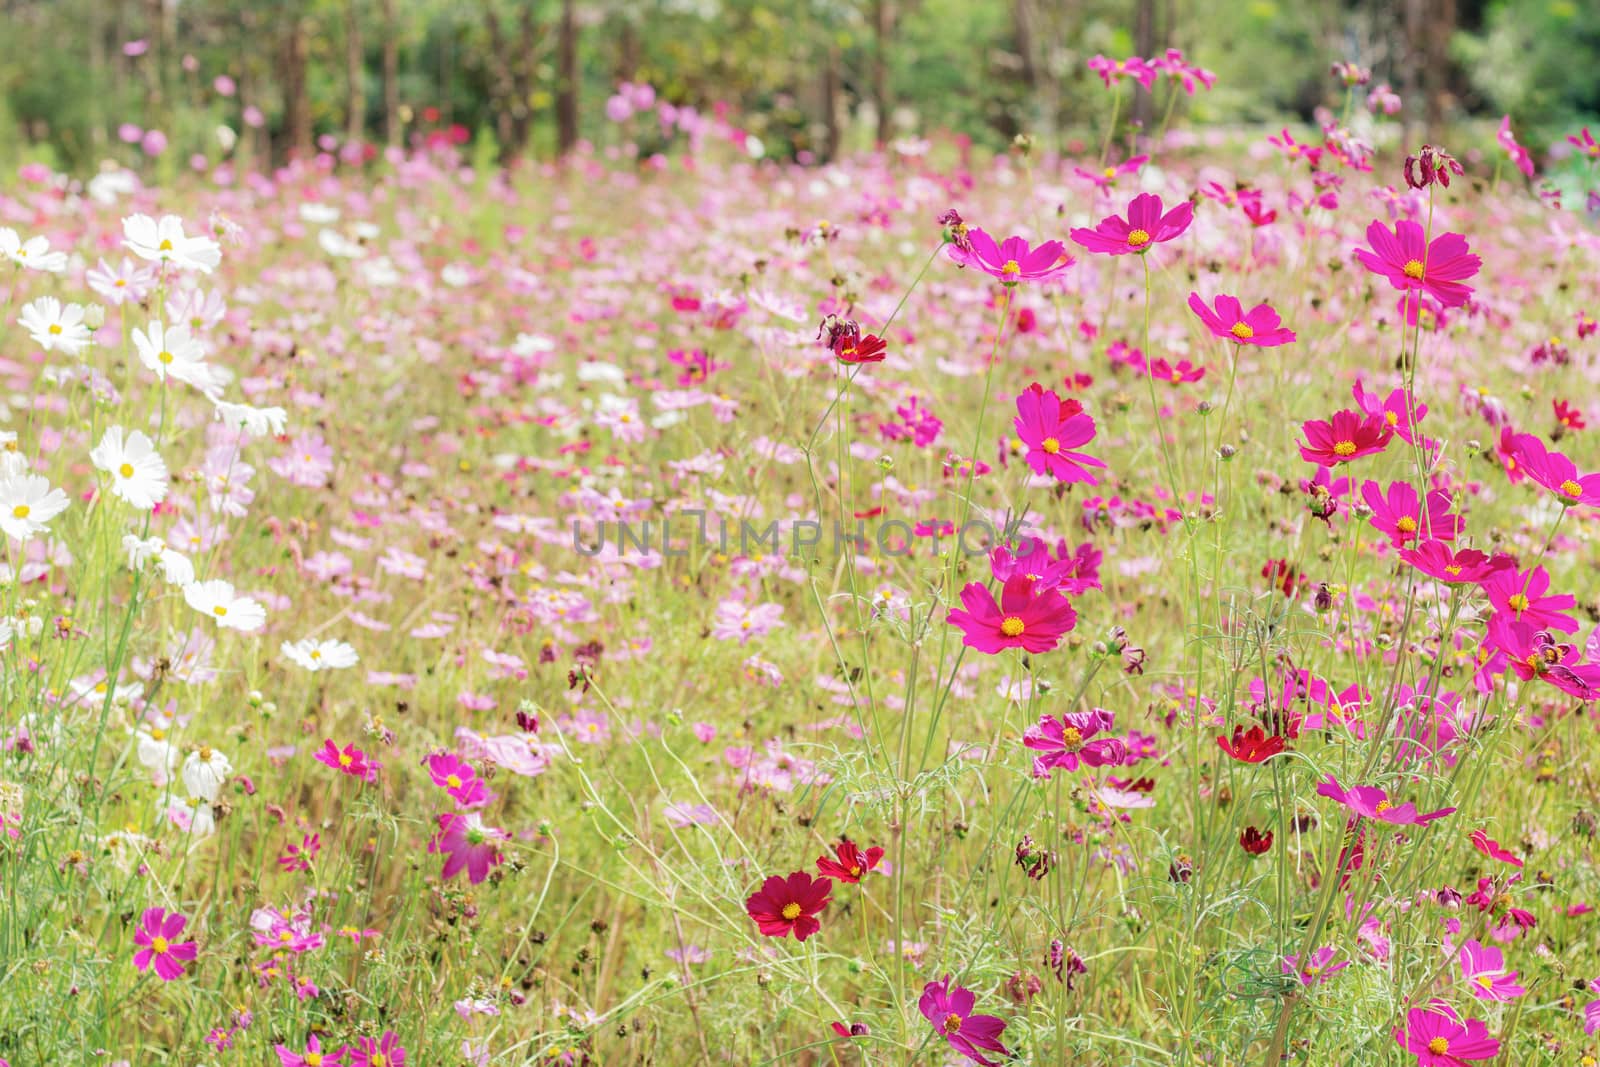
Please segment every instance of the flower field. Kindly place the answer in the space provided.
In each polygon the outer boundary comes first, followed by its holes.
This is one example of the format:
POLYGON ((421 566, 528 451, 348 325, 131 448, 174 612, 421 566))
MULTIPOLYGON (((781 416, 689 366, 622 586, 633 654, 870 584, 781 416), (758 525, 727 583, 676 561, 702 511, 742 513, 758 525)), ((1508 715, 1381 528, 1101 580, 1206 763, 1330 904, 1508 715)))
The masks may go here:
MULTIPOLYGON (((944 138, 814 168, 751 161, 737 129, 709 118, 695 152, 641 163, 615 151, 499 173, 440 143, 369 160, 332 151, 264 175, 216 167, 159 186, 111 169, 83 184, 33 165, 8 179, 0 210, 4 274, 0 774, 0 1062, 33 1065, 1003 1064, 1588 1064, 1600 1053, 1595 699, 1600 697, 1595 561, 1598 241, 1586 192, 1600 148, 1575 133, 1561 184, 1544 181, 1511 129, 1471 153, 1400 143, 1378 107, 1378 132, 1191 132, 1140 150, 985 156, 944 138)), ((1160 74, 1192 93, 1207 73, 1170 59, 1096 67, 1108 84, 1160 74)))

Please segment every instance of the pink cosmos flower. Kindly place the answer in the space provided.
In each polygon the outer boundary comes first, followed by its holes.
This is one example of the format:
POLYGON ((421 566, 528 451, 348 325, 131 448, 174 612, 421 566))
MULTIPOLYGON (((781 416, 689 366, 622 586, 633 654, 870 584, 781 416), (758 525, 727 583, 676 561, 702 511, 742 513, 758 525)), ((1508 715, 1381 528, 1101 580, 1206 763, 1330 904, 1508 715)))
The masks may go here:
POLYGON ((1050 475, 1061 482, 1095 485, 1099 482, 1085 467, 1105 468, 1105 463, 1097 458, 1074 450, 1094 438, 1096 430, 1094 419, 1083 413, 1082 404, 1071 398, 1064 400, 1053 391, 1034 383, 1016 399, 1017 413, 1013 423, 1018 437, 1029 447, 1026 457, 1029 467, 1037 473, 1050 475))
POLYGON ((1600 505, 1600 473, 1581 475, 1573 461, 1563 454, 1548 449, 1540 438, 1533 434, 1519 433, 1510 439, 1517 470, 1528 478, 1554 493, 1564 508, 1580 504, 1592 506, 1600 505))
POLYGON ((1518 868, 1524 867, 1523 861, 1507 850, 1496 841, 1488 836, 1484 830, 1473 830, 1469 838, 1475 849, 1491 858, 1518 868))
POLYGON ((446 881, 465 869, 471 884, 479 884, 487 877, 490 870, 504 860, 498 845, 510 837, 503 830, 484 826, 480 815, 476 812, 465 814, 441 814, 437 816, 440 831, 428 843, 428 853, 448 854, 440 876, 446 881))
POLYGON ((1517 972, 1506 972, 1502 951, 1497 948, 1484 946, 1476 940, 1469 940, 1461 946, 1458 955, 1463 977, 1476 999, 1503 1002, 1525 995, 1526 989, 1515 983, 1517 972))
POLYGON ((1157 244, 1176 238, 1188 229, 1193 219, 1193 206, 1187 199, 1163 214, 1163 203, 1158 195, 1144 193, 1134 198, 1129 205, 1126 219, 1119 216, 1109 216, 1093 229, 1077 228, 1070 232, 1071 240, 1092 252, 1114 255, 1144 254, 1157 244))
POLYGON ((425 761, 430 777, 435 785, 444 789, 463 808, 479 807, 489 802, 493 796, 470 763, 452 753, 441 752, 430 755, 425 761))
POLYGON ((1550 585, 1549 572, 1542 566, 1537 566, 1531 571, 1521 571, 1513 566, 1496 570, 1478 582, 1496 612, 1503 612, 1513 621, 1525 623, 1540 629, 1550 629, 1568 633, 1577 632, 1579 625, 1577 619, 1564 610, 1577 607, 1573 594, 1546 595, 1550 585))
POLYGON ((349 1067, 406 1067, 406 1050, 400 1046, 397 1036, 391 1031, 386 1030, 378 1041, 368 1037, 357 1037, 355 1045, 349 1046, 344 1050, 350 1057, 349 1067))
POLYGON ((280 1062, 280 1067, 327 1067, 341 1059, 345 1050, 341 1048, 335 1051, 325 1052, 317 1035, 313 1033, 308 1036, 306 1047, 303 1052, 297 1053, 281 1043, 273 1045, 280 1062))
POLYGON ((1600 158, 1600 143, 1595 140, 1588 127, 1584 127, 1579 135, 1568 135, 1566 140, 1584 154, 1592 158, 1600 158))
POLYGON ((1320 985, 1325 982, 1334 974, 1349 966, 1349 961, 1342 961, 1336 964, 1331 963, 1337 952, 1332 946, 1323 946, 1311 954, 1304 967, 1300 966, 1299 956, 1295 955, 1287 955, 1281 963, 1283 974, 1295 974, 1304 986, 1320 985))
POLYGON ((1324 150, 1319 147, 1297 142, 1285 126, 1277 135, 1269 135, 1268 142, 1278 149, 1289 159, 1305 159, 1314 171, 1317 167, 1324 150))
POLYGON ((1100 77, 1106 87, 1111 88, 1124 77, 1130 77, 1136 80, 1147 90, 1151 89, 1158 76, 1157 71, 1145 60, 1136 56, 1131 56, 1125 60, 1116 61, 1098 54, 1088 61, 1088 67, 1100 77))
POLYGON ((1060 276, 1075 263, 1060 241, 1047 241, 1032 249, 1023 237, 1012 236, 997 245, 994 238, 981 229, 970 229, 966 246, 953 243, 946 247, 947 257, 962 267, 971 266, 998 279, 1004 285, 1015 285, 1022 281, 1043 281, 1060 276))
POLYGON ((983 1055, 986 1050, 1009 1058, 1011 1053, 999 1039, 1007 1024, 997 1016, 973 1014, 976 997, 971 990, 951 985, 951 977, 947 974, 941 980, 927 983, 919 1000, 919 1010, 934 1027, 937 1034, 945 1039, 952 1050, 982 1067, 998 1067, 997 1063, 983 1055))
POLYGON ((1373 819, 1396 825, 1422 825, 1453 813, 1456 809, 1451 807, 1424 814, 1419 813, 1412 801, 1398 806, 1392 803, 1384 790, 1374 786, 1355 786, 1346 791, 1331 774, 1317 789, 1318 794, 1342 804, 1357 816, 1373 819))
POLYGON ((1235 296, 1219 295, 1214 299, 1215 311, 1197 293, 1191 292, 1188 301, 1189 307, 1216 337, 1242 345, 1274 347, 1294 342, 1297 338, 1294 332, 1281 326, 1279 315, 1269 304, 1263 303, 1245 313, 1241 303, 1235 296))
POLYGON ((1379 220, 1368 225, 1367 237, 1372 250, 1362 248, 1355 251, 1356 258, 1372 272, 1386 277, 1395 288, 1410 293, 1426 292, 1448 308, 1463 305, 1474 290, 1462 282, 1478 273, 1481 258, 1470 252, 1465 238, 1461 234, 1447 233, 1427 242, 1424 227, 1408 218, 1397 222, 1392 232, 1379 220))
POLYGON ((1381 417, 1393 430, 1395 434, 1408 444, 1416 444, 1413 435, 1413 421, 1420 423, 1429 410, 1426 405, 1413 400, 1414 411, 1409 409, 1405 390, 1397 387, 1385 398, 1365 391, 1362 381, 1358 378, 1353 388, 1353 395, 1359 409, 1366 415, 1381 417))
POLYGON ((1025 747, 1046 754, 1034 759, 1034 778, 1049 779, 1053 768, 1076 772, 1081 764, 1094 767, 1119 765, 1128 757, 1128 749, 1124 741, 1115 737, 1095 737, 1096 734, 1113 726, 1113 713, 1098 708, 1085 713, 1068 713, 1059 718, 1043 715, 1036 726, 1029 727, 1025 732, 1023 742, 1025 747))
POLYGON ((1490 556, 1473 549, 1455 549, 1439 540, 1428 540, 1412 548, 1403 548, 1399 554, 1400 558, 1436 580, 1451 584, 1476 584, 1495 570, 1514 565, 1510 557, 1503 555, 1490 556))
POLYGON ((1467 1061, 1493 1059, 1499 1055, 1501 1042, 1489 1036, 1486 1025, 1481 1020, 1471 1020, 1464 1023, 1452 1008, 1440 1001, 1434 1001, 1425 1008, 1412 1009, 1408 1014, 1406 1026, 1394 1032, 1395 1041, 1406 1051, 1416 1056, 1417 1067, 1466 1067, 1467 1061))
POLYGON ((1137 155, 1120 164, 1107 166, 1098 172, 1091 171, 1078 167, 1074 167, 1074 173, 1077 177, 1090 181, 1098 190, 1109 190, 1119 176, 1134 174, 1149 160, 1149 155, 1137 155))
POLYGON ((1033 654, 1053 650, 1076 623, 1076 613, 1066 598, 1054 590, 1035 592, 1033 582, 1024 575, 1017 575, 1005 581, 998 604, 991 591, 981 582, 969 583, 961 592, 962 609, 949 610, 946 620, 963 630, 963 644, 986 654, 994 655, 1007 648, 1020 648, 1033 654))
POLYGON ((1197 86, 1202 86, 1208 90, 1214 86, 1217 76, 1211 71, 1187 63, 1182 51, 1175 48, 1168 48, 1163 56, 1152 61, 1151 66, 1158 71, 1168 74, 1180 83, 1187 95, 1194 96, 1197 86))
POLYGON ((1441 489, 1428 492, 1426 517, 1421 514, 1416 488, 1407 482, 1399 481, 1391 483, 1385 492, 1376 481, 1368 480, 1362 486, 1362 497, 1373 513, 1370 523, 1390 538, 1391 543, 1398 547, 1417 541, 1423 534, 1442 541, 1453 541, 1460 529, 1460 518, 1450 513, 1453 498, 1441 489))
POLYGON ((192 940, 180 942, 176 940, 187 924, 186 918, 175 912, 169 913, 160 907, 144 910, 134 937, 135 944, 140 947, 133 957, 134 966, 142 972, 153 968, 160 979, 170 982, 184 973, 183 962, 195 960, 197 953, 197 943, 192 940))
POLYGON ((1139 368, 1146 376, 1159 381, 1175 385, 1197 382, 1205 378, 1206 368, 1202 366, 1196 367, 1189 359, 1181 360, 1175 365, 1171 364, 1164 358, 1159 358, 1145 365, 1141 359, 1141 364, 1139 368))
POLYGON ((1301 456, 1307 461, 1327 467, 1384 451, 1393 436, 1393 430, 1383 418, 1374 416, 1363 417, 1350 410, 1340 410, 1329 421, 1309 420, 1301 426, 1307 442, 1300 445, 1301 456))
POLYGON ((1518 143, 1511 129, 1511 121, 1508 113, 1502 119, 1497 136, 1500 146, 1505 149, 1513 163, 1527 177, 1532 178, 1535 173, 1535 164, 1529 152, 1518 143))
POLYGON ((326 739, 323 747, 313 755, 314 759, 349 776, 359 778, 367 782, 375 781, 381 764, 369 761, 365 753, 352 743, 341 750, 332 739, 326 739))

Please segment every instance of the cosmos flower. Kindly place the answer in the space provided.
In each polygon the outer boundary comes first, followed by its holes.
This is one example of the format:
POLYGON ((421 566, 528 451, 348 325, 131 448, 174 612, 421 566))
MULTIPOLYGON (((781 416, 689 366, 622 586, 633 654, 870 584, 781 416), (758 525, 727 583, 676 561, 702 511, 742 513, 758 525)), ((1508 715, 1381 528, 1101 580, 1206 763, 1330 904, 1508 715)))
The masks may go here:
POLYGON ((135 214, 122 220, 126 247, 141 259, 170 264, 180 269, 195 270, 208 274, 220 263, 221 251, 218 243, 206 237, 190 237, 185 234, 181 218, 174 215, 164 215, 158 221, 142 214, 135 214))
POLYGON ((106 428, 99 443, 89 454, 96 468, 111 476, 111 493, 139 510, 150 510, 167 496, 169 474, 166 464, 147 435, 137 430, 127 433, 120 425, 106 428))
POLYGON ((1428 242, 1422 224, 1401 218, 1392 231, 1380 221, 1374 221, 1368 226, 1367 239, 1372 249, 1356 249, 1355 256, 1369 271, 1387 278, 1396 289, 1414 293, 1426 292, 1446 308, 1458 307, 1465 303, 1474 290, 1463 282, 1477 274, 1481 264, 1480 256, 1470 253, 1465 238, 1460 234, 1446 233, 1428 242))
POLYGON ((816 878, 804 871, 796 871, 786 877, 774 875, 767 878, 759 890, 746 899, 746 909, 762 934, 771 937, 783 937, 792 933, 797 941, 803 942, 820 929, 820 922, 816 917, 829 904, 832 882, 827 878, 816 878))
POLYGON ((1579 505, 1600 506, 1600 473, 1581 474, 1573 461, 1560 452, 1549 450, 1540 438, 1533 434, 1517 433, 1509 440, 1516 468, 1521 474, 1552 492, 1564 508, 1579 505))
POLYGON ((1042 715, 1038 723, 1024 731, 1023 746, 1045 754, 1034 759, 1033 772, 1035 778, 1050 778, 1052 770, 1076 771, 1081 766, 1112 766, 1122 763, 1128 756, 1127 744, 1118 737, 1096 737, 1098 733, 1113 728, 1114 715, 1102 708, 1080 713, 1067 713, 1060 717, 1042 715))
POLYGON ((62 489, 52 487, 46 477, 27 473, 8 472, 0 475, 0 531, 17 541, 26 541, 49 531, 49 522, 66 510, 70 502, 62 489))
POLYGON ((15 230, 8 227, 0 227, 0 254, 18 266, 47 273, 59 273, 66 268, 68 258, 65 252, 50 250, 50 242, 45 236, 34 236, 24 241, 15 230))
POLYGON ((493 798, 486 785, 469 762, 452 753, 441 752, 430 755, 424 762, 433 783, 443 789, 463 808, 479 807, 493 798))
POLYGON ((975 228, 968 230, 967 247, 952 243, 946 247, 946 256, 963 268, 971 266, 994 277, 1006 286, 1015 285, 1023 281, 1044 281, 1060 276, 1075 263, 1060 241, 1050 240, 1032 248, 1023 237, 1012 236, 997 244, 993 237, 982 229, 975 228))
POLYGON ((153 969, 162 981, 169 982, 184 974, 183 964, 197 957, 197 944, 194 940, 177 941, 188 920, 177 912, 168 913, 164 908, 154 907, 144 911, 134 937, 135 944, 140 947, 133 957, 134 966, 141 972, 153 969))
POLYGON ((960 594, 963 607, 948 612, 947 621, 963 630, 963 644, 986 654, 994 655, 1006 648, 1018 648, 1034 653, 1049 651, 1057 646, 1063 636, 1076 625, 1076 613, 1067 599, 1055 590, 1035 592, 1032 582, 1024 575, 1017 575, 1004 582, 999 602, 982 582, 969 583, 960 594))
POLYGON ((994 1052, 1009 1058, 1011 1054, 999 1038, 1008 1025, 997 1016, 974 1014, 976 997, 971 990, 952 985, 950 975, 938 981, 927 983, 919 1000, 919 1009, 938 1035, 944 1038, 952 1050, 982 1067, 998 1067, 997 1062, 987 1058, 983 1052, 994 1052))
POLYGON ((341 749, 330 739, 326 739, 323 747, 313 754, 314 759, 346 775, 368 781, 376 780, 376 773, 381 765, 375 762, 369 761, 365 753, 353 743, 349 744, 341 749))
POLYGON ((1488 836, 1484 829, 1473 830, 1468 839, 1478 851, 1491 858, 1518 868, 1524 867, 1523 861, 1504 848, 1496 841, 1488 836))
POLYGON ((1340 410, 1327 421, 1309 420, 1301 426, 1307 440, 1299 446, 1301 455, 1306 461, 1328 467, 1384 451, 1393 436, 1393 430, 1383 418, 1375 416, 1362 416, 1350 410, 1340 410))
POLYGON ((1425 536, 1442 541, 1453 541, 1460 529, 1460 519, 1449 512, 1453 502, 1450 494, 1440 489, 1428 492, 1426 517, 1421 513, 1416 488, 1408 482, 1400 481, 1392 482, 1385 491, 1376 481, 1368 480, 1362 485, 1362 497, 1372 512, 1371 524, 1384 533, 1396 547, 1403 547, 1425 536))
POLYGON ((64 304, 53 296, 42 296, 30 302, 21 309, 18 322, 45 352, 59 352, 69 356, 79 355, 92 342, 92 334, 85 322, 86 309, 78 303, 64 304))
POLYGON ((407 1052, 399 1043, 398 1037, 391 1031, 385 1030, 380 1039, 363 1036, 357 1037, 355 1044, 348 1046, 342 1051, 349 1056, 349 1067, 406 1067, 407 1052))
POLYGON ((1161 197, 1145 192, 1135 197, 1129 204, 1126 217, 1110 216, 1102 220, 1094 229, 1076 228, 1069 235, 1074 242, 1092 252, 1113 255, 1144 254, 1156 245, 1176 238, 1188 229, 1193 219, 1193 204, 1186 200, 1164 213, 1161 197))
POLYGON ((877 866, 884 854, 884 848, 873 846, 863 852, 857 844, 847 838, 834 845, 835 856, 820 856, 816 863, 819 874, 849 884, 859 883, 863 877, 877 866))
POLYGON ((1566 611, 1578 605, 1572 594, 1547 595, 1550 585, 1550 573, 1542 566, 1536 566, 1530 571, 1523 571, 1511 566, 1494 570, 1479 581, 1479 585, 1496 611, 1505 613, 1511 620, 1528 624, 1536 628, 1572 633, 1578 630, 1578 620, 1566 611))
POLYGON ((1507 153, 1514 165, 1529 179, 1535 175, 1535 164, 1529 152, 1518 143, 1512 130, 1510 115, 1503 116, 1497 135, 1497 139, 1500 145, 1507 153))
POLYGON ((1241 725, 1235 727, 1232 737, 1218 737, 1217 742, 1222 751, 1235 760, 1246 763, 1259 763, 1285 751, 1285 739, 1278 734, 1269 735, 1258 725, 1252 726, 1248 731, 1241 725))
POLYGON ((1393 1032, 1395 1040, 1406 1052, 1415 1056, 1418 1067, 1464 1067, 1468 1060, 1492 1060, 1500 1054, 1500 1042, 1489 1036, 1487 1027, 1481 1020, 1471 1020, 1464 1023, 1453 1009, 1442 1002, 1436 1001, 1423 1008, 1414 1008, 1407 1014, 1406 1026, 1393 1032))
POLYGON ((1396 825, 1420 826, 1453 813, 1456 809, 1452 807, 1421 814, 1411 801, 1396 806, 1385 791, 1375 786, 1354 786, 1346 791, 1331 774, 1317 789, 1318 794, 1342 804, 1357 816, 1377 820, 1396 825))
POLYGON ((204 351, 185 326, 166 326, 158 320, 151 320, 146 330, 132 329, 132 339, 141 363, 163 382, 170 378, 187 383, 206 393, 219 388, 220 384, 212 367, 206 363, 204 351))
POLYGON ((1476 584, 1495 570, 1515 565, 1509 557, 1502 555, 1491 557, 1480 551, 1466 548, 1456 549, 1440 540, 1429 540, 1411 548, 1402 548, 1398 554, 1400 558, 1436 580, 1451 584, 1476 584))
POLYGON ((502 830, 484 825, 479 814, 474 812, 465 814, 441 814, 437 816, 439 829, 428 845, 428 852, 447 856, 440 877, 447 881, 465 870, 472 885, 485 881, 491 869, 504 861, 499 845, 510 837, 502 830))
POLYGON ((1064 400, 1053 391, 1034 383, 1017 397, 1014 427, 1018 437, 1028 448, 1026 459, 1030 469, 1039 474, 1048 474, 1059 482, 1097 485, 1099 480, 1085 468, 1105 468, 1105 461, 1075 450, 1093 439, 1096 432, 1094 419, 1083 413, 1082 404, 1071 398, 1064 400))
POLYGON ((238 595, 230 582, 220 579, 189 583, 183 590, 185 600, 192 608, 213 619, 219 626, 244 632, 253 632, 265 624, 266 612, 260 603, 252 598, 238 595))
POLYGON ((353 666, 360 660, 356 650, 346 642, 335 640, 318 640, 314 638, 306 638, 296 642, 283 642, 280 646, 280 652, 287 659, 305 669, 313 672, 348 668, 353 666))
POLYGON ((1087 62, 1089 69, 1099 76, 1107 88, 1113 87, 1124 78, 1133 78, 1147 90, 1151 89, 1158 76, 1157 70, 1141 57, 1131 56, 1124 60, 1112 60, 1098 53, 1087 62))
POLYGON ((1246 314, 1239 299, 1226 295, 1219 295, 1214 299, 1215 311, 1196 293, 1192 291, 1187 302, 1190 308, 1214 336, 1237 344, 1261 347, 1275 347, 1294 342, 1297 338, 1294 332, 1281 326, 1279 316, 1269 304, 1261 303, 1246 314))

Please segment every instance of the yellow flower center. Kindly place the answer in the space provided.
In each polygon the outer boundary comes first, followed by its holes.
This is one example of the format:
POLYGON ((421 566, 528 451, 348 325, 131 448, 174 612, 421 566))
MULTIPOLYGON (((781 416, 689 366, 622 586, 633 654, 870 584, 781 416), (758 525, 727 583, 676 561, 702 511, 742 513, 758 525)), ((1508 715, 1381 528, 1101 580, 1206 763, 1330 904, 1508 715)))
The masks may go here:
POLYGON ((117 469, 120 476, 124 478, 131 478, 134 473, 134 469, 132 465, 128 463, 124 463, 117 469))
POLYGON ((1516 613, 1520 613, 1528 609, 1530 603, 1528 597, 1521 593, 1517 593, 1508 598, 1508 606, 1516 613))
POLYGON ((792 902, 785 905, 780 913, 785 920, 792 921, 798 918, 803 910, 798 903, 792 902))
POLYGON ((1025 628, 1023 620, 1015 616, 1005 618, 1000 626, 1001 633, 1007 637, 1015 638, 1023 634, 1025 628))
POLYGON ((1398 414, 1392 411, 1385 412, 1385 421, 1392 427, 1398 425, 1399 418, 1398 414))
POLYGON ((303 1057, 305 1064, 309 1067, 320 1067, 323 1063, 323 1055, 319 1052, 307 1052, 303 1057))
POLYGON ((1082 749, 1084 743, 1081 731, 1074 727, 1068 726, 1063 729, 1063 748, 1068 752, 1076 752, 1082 749))
POLYGON ((169 949, 169 942, 163 937, 157 936, 152 939, 150 947, 155 955, 163 955, 167 953, 169 949))
POLYGON ((1060 452, 1060 444, 1058 439, 1054 437, 1047 437, 1040 443, 1041 450, 1048 454, 1054 455, 1060 452))
POLYGON ((1016 260, 1008 260, 1003 265, 1001 271, 1002 275, 1013 276, 1020 275, 1021 271, 1020 266, 1016 260))
POLYGON ((341 753, 338 758, 339 766, 349 768, 353 763, 353 758, 351 754, 347 753, 341 753))
POLYGON ((158 247, 159 251, 167 252, 173 250, 173 245, 170 239, 163 239, 158 247))
POLYGON ((48 332, 52 335, 60 335, 63 331, 61 325, 57 324, 51 324, 48 328, 48 332))
POLYGON ((1106 167, 1103 172, 1103 177, 1107 180, 1115 179, 1116 174, 1116 168, 1112 167, 1106 167))
POLYGON ((1383 800, 1376 805, 1375 810, 1378 814, 1382 814, 1395 806, 1388 800, 1383 800))
POLYGON ((1569 479, 1562 482, 1560 487, 1561 493, 1568 497, 1576 498, 1582 495, 1583 490, 1581 485, 1573 480, 1569 479))
POLYGON ((1494 982, 1493 976, 1488 975, 1480 975, 1475 978, 1475 982, 1484 990, 1488 990, 1492 989, 1494 982))
POLYGON ((1251 339, 1254 335, 1253 328, 1247 324, 1241 321, 1233 325, 1230 329, 1230 333, 1237 338, 1241 340, 1246 340, 1251 339))
POLYGON ((949 1013, 943 1021, 941 1028, 944 1033, 949 1034, 955 1034, 959 1032, 963 1021, 960 1015, 956 1013, 949 1013))
POLYGON ((1449 564, 1444 567, 1444 570, 1452 576, 1460 576, 1462 569, 1461 565, 1449 564))
POLYGON ((1137 248, 1147 245, 1151 239, 1150 233, 1142 229, 1134 229, 1128 235, 1126 239, 1129 246, 1137 248))
POLYGON ((26 519, 32 510, 26 505, 16 505, 13 510, 14 517, 18 519, 26 519))
POLYGON ((860 865, 853 865, 849 870, 851 875, 854 877, 858 877, 862 874, 862 869, 860 865))
POLYGON ((1399 531, 1405 533, 1415 533, 1417 529, 1417 524, 1416 520, 1409 516, 1404 516, 1397 520, 1396 526, 1399 531))
POLYGON ((1448 1040, 1441 1036, 1433 1038, 1429 1041, 1426 1047, 1429 1052, 1435 1055, 1443 1055, 1447 1053, 1449 1046, 1448 1040))
POLYGON ((370 1061, 371 1067, 387 1067, 388 1061, 387 1056, 382 1053, 375 1053, 370 1056, 370 1061))
POLYGON ((1333 452, 1337 455, 1347 457, 1352 455, 1358 450, 1356 445, 1353 441, 1345 440, 1336 443, 1333 448, 1333 452))
POLYGON ((446 778, 447 786, 452 789, 460 788, 462 782, 459 776, 455 774, 449 774, 446 778))
POLYGON ((163 350, 158 355, 158 361, 164 364, 169 364, 173 362, 174 358, 173 354, 168 351, 163 350))
POLYGON ((1423 263, 1419 260, 1414 259, 1406 261, 1402 269, 1405 276, 1414 280, 1421 280, 1424 276, 1425 269, 1423 263))
POLYGON ((226 606, 218 605, 213 608, 214 614, 219 617, 226 616, 228 610, 226 606))

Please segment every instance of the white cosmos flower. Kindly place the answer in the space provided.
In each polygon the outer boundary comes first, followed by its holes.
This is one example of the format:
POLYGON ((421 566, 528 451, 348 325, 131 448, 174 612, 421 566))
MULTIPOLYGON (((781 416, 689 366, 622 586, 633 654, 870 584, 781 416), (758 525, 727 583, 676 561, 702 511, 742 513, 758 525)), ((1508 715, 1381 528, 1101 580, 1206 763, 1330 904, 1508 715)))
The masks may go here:
POLYGON ((144 510, 150 509, 167 497, 169 478, 167 466, 146 434, 136 430, 126 434, 121 426, 112 426, 105 431, 100 442, 90 453, 94 465, 111 476, 111 493, 135 507, 144 510))
POLYGON ((42 296, 23 306, 18 323, 29 332, 34 341, 47 351, 60 351, 67 355, 77 355, 92 341, 92 334, 85 322, 85 308, 78 303, 65 304, 53 297, 42 296))
POLYGON ((366 253, 365 247, 332 229, 324 229, 319 232, 318 239, 319 247, 326 253, 333 257, 356 259, 364 257, 366 253))
POLYGON ((229 402, 213 398, 213 403, 218 417, 224 424, 257 437, 281 435, 286 432, 287 416, 283 407, 258 408, 247 404, 229 402))
POLYGON ((49 521, 63 512, 69 504, 68 496, 60 489, 51 487, 47 478, 38 475, 8 472, 8 476, 0 480, 0 531, 17 540, 24 541, 48 530, 49 521))
POLYGON ((298 213, 301 219, 306 222, 319 225, 330 225, 340 219, 340 212, 338 208, 318 202, 308 202, 301 203, 298 209, 298 213))
POLYGON ((220 788, 232 774, 233 768, 226 756, 219 751, 205 745, 188 755, 183 764, 180 778, 190 795, 208 801, 214 801, 220 788))
POLYGON ((153 559, 157 561, 165 580, 174 585, 187 586, 195 581, 195 571, 188 557, 167 545, 163 539, 155 537, 142 540, 133 534, 125 534, 122 543, 131 568, 138 569, 153 559))
POLYGON ((135 328, 131 333, 140 361, 162 381, 169 377, 195 386, 203 391, 208 391, 219 386, 214 369, 204 362, 205 352, 186 326, 165 326, 158 320, 151 320, 147 332, 135 328))
POLYGON ((192 608, 212 618, 219 626, 251 633, 265 625, 266 615, 264 607, 254 599, 236 594, 233 585, 225 580, 215 579, 202 582, 193 582, 183 587, 185 600, 192 608))
POLYGON ((132 171, 116 168, 108 170, 103 170, 90 180, 87 187, 90 197, 98 203, 104 205, 111 205, 119 198, 136 192, 140 185, 138 178, 132 171))
POLYGON ((171 263, 182 269, 192 269, 209 273, 220 263, 221 251, 217 242, 205 237, 190 237, 185 235, 181 218, 174 215, 164 215, 157 221, 144 214, 135 214, 123 219, 124 243, 133 253, 146 260, 171 263))
POLYGON ((176 764, 177 751, 170 741, 166 739, 165 731, 158 727, 139 728, 135 736, 135 753, 140 764, 152 773, 152 784, 158 787, 166 785, 176 764))
POLYGON ((313 638, 307 638, 297 642, 284 642, 279 650, 285 657, 307 670, 316 671, 349 668, 360 660, 354 648, 347 643, 337 640, 319 641, 313 638))
POLYGON ((63 251, 50 252, 48 238, 36 236, 23 241, 15 230, 8 228, 0 228, 0 253, 17 265, 30 269, 53 273, 61 272, 67 266, 67 256, 63 251))

